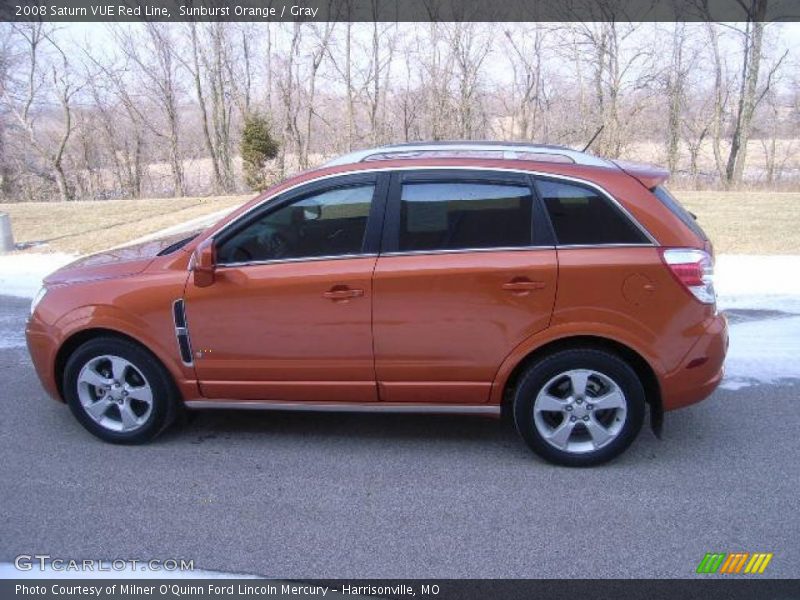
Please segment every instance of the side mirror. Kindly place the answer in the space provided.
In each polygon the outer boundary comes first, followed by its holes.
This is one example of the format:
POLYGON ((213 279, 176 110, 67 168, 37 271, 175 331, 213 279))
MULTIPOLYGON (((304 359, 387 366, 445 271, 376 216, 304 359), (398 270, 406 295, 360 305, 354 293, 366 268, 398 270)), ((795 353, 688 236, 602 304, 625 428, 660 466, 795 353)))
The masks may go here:
POLYGON ((304 220, 309 221, 317 220, 321 218, 321 210, 322 210, 320 205, 311 205, 309 206, 304 206, 303 209, 304 216, 304 220))
POLYGON ((207 287, 213 284, 215 280, 215 276, 216 260, 213 239, 210 238, 205 240, 195 249, 192 260, 193 280, 196 287, 207 287))

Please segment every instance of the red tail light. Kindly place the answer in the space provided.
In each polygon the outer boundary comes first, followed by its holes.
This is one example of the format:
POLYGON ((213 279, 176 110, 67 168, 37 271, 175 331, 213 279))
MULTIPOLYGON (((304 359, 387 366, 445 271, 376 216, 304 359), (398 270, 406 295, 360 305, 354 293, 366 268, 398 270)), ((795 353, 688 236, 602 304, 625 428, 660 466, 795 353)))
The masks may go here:
POLYGON ((716 296, 713 283, 713 275, 714 271, 712 255, 707 251, 691 248, 670 248, 662 251, 664 261, 678 281, 701 302, 707 304, 715 304, 716 296))

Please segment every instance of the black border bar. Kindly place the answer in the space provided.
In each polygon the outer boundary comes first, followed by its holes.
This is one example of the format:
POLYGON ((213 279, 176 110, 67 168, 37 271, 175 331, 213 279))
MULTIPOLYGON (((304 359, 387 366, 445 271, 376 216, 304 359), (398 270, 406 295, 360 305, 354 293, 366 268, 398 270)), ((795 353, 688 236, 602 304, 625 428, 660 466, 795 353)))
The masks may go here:
POLYGON ((41 600, 80 600, 91 598, 106 600, 268 600, 280 598, 324 598, 320 592, 313 593, 312 588, 326 588, 325 598, 357 598, 462 600, 483 599, 526 600, 621 600, 630 598, 650 600, 680 600, 684 599, 721 600, 796 600, 800 598, 800 579, 757 579, 732 576, 728 578, 703 579, 605 580, 584 579, 574 580, 539 579, 535 580, 452 580, 448 579, 360 580, 309 580, 296 581, 264 579, 156 579, 144 580, 128 579, 0 580, 0 596, 3 600, 30 598, 41 600), (131 593, 122 586, 152 587, 152 592, 131 593), (242 593, 240 586, 249 586, 262 591, 258 593, 242 593), (28 592, 23 594, 17 586, 26 586, 28 592), (307 591, 286 593, 287 589, 307 591), (275 592, 263 593, 266 588, 272 588, 275 592), (36 593, 29 592, 34 587, 39 589, 36 593))
POLYGON ((0 21, 97 22, 125 22, 148 21, 168 22, 197 21, 288 22, 298 21, 319 22, 330 21, 353 22, 433 22, 571 22, 594 21, 647 22, 704 21, 741 21, 800 22, 800 3, 796 0, 424 0, 4 0, 0 5, 0 21))

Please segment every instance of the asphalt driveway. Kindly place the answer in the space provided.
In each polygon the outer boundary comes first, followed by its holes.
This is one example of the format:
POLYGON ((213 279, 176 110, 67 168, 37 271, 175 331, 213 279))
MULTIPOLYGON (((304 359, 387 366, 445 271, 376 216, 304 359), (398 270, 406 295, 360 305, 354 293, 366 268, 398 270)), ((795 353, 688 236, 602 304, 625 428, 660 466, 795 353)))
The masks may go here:
POLYGON ((206 412, 143 447, 110 446, 93 438, 76 423, 66 407, 45 397, 21 341, 29 301, 0 296, 0 561, 10 561, 19 554, 45 553, 62 558, 193 558, 197 568, 288 578, 331 577, 690 577, 706 552, 774 552, 765 576, 797 577, 800 560, 800 517, 796 511, 800 478, 800 381, 722 390, 702 404, 667 415, 663 442, 646 429, 628 452, 611 465, 582 471, 551 466, 534 457, 505 423, 472 417, 206 412))

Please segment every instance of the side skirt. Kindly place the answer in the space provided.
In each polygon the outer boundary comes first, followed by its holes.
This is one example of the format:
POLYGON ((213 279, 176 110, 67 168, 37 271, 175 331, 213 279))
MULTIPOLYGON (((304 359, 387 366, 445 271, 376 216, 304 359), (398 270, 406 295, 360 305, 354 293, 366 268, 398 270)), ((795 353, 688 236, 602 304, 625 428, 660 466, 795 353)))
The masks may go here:
POLYGON ((311 402, 259 401, 190 400, 185 402, 186 407, 193 410, 215 409, 297 411, 389 413, 423 413, 446 414, 468 414, 492 416, 500 416, 501 407, 496 405, 475 405, 392 403, 375 402, 367 403, 311 402))

